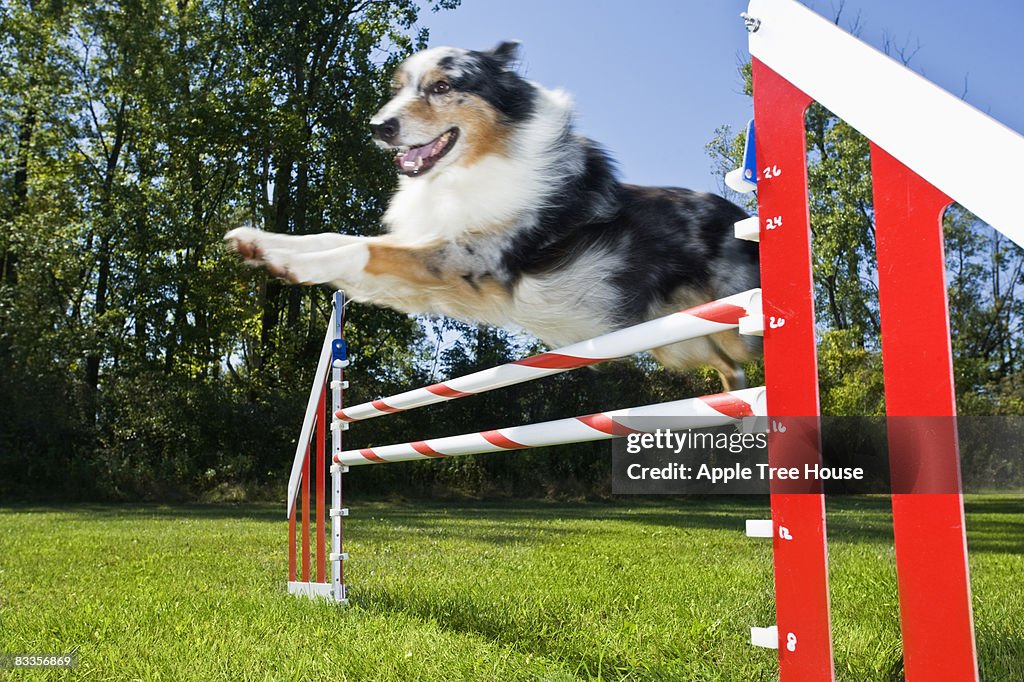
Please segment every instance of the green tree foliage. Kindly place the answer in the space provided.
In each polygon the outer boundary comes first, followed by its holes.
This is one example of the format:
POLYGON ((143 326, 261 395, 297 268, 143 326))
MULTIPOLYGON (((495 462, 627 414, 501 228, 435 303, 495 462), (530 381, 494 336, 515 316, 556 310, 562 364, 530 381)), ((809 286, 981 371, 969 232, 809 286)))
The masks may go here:
MULTIPOLYGON (((328 312, 326 291, 285 286, 240 266, 220 245, 224 231, 244 221, 289 234, 331 230, 372 235, 395 180, 386 159, 370 142, 366 123, 386 92, 389 74, 399 60, 425 44, 426 33, 413 33, 419 8, 412 0, 377 2, 191 0, 89 3, 21 0, 0 5, 0 410, 0 493, 37 490, 88 495, 188 495, 235 486, 276 485, 289 464, 288 455, 328 312)), ((358 358, 365 372, 382 376, 412 365, 411 349, 421 332, 414 320, 385 311, 365 308, 352 316, 351 333, 375 351, 358 358)))
MULTIPOLYGON (((0 10, 0 494, 124 497, 281 495, 329 310, 327 290, 287 286, 240 265, 221 246, 223 232, 246 221, 276 232, 375 234, 395 178, 390 162, 369 140, 367 121, 386 96, 388 79, 397 62, 426 43, 415 1, 184 0, 83 3, 76 0, 10 0, 0 10)), ((883 408, 868 147, 866 139, 817 106, 807 114, 808 151, 823 410, 832 414, 880 414, 883 408)), ((1023 405, 1021 251, 957 207, 946 216, 947 256, 959 403, 963 413, 1017 413, 1023 405)), ((719 386, 713 372, 673 375, 645 356, 357 425, 347 434, 347 446, 376 445, 551 419, 714 392, 719 386)), ((376 307, 352 305, 346 313, 351 356, 349 404, 492 366, 542 349, 505 331, 444 320, 416 319, 376 307)), ((357 490, 582 496, 609 491, 609 445, 597 444, 370 469, 351 480, 357 490)), ((708 147, 720 174, 736 165, 743 141, 723 126, 708 147)), ((760 381, 761 367, 747 367, 752 384, 760 381)), ((437 0, 434 9, 455 7, 459 0, 437 0)), ((732 198, 753 210, 749 196, 732 198)))

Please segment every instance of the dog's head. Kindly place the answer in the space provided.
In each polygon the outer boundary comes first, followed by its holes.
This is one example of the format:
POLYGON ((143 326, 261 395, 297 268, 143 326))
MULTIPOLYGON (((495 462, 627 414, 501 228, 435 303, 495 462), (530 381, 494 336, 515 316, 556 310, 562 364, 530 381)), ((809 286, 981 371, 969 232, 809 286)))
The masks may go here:
POLYGON ((394 74, 392 82, 392 97, 369 122, 377 145, 396 151, 395 162, 400 174, 413 177, 425 175, 433 169, 455 164, 469 166, 491 154, 504 154, 509 136, 515 125, 528 118, 534 110, 536 94, 534 86, 514 72, 513 64, 517 57, 518 43, 506 42, 489 51, 471 51, 457 48, 439 47, 420 52, 407 59, 394 74))

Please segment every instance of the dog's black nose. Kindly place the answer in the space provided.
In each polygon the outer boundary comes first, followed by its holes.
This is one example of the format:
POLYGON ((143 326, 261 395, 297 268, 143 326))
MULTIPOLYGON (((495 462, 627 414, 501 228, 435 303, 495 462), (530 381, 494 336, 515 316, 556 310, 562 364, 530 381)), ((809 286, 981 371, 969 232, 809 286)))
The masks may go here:
POLYGON ((379 124, 371 124, 371 128, 374 137, 384 142, 391 142, 397 137, 399 130, 399 122, 397 118, 390 118, 379 124))

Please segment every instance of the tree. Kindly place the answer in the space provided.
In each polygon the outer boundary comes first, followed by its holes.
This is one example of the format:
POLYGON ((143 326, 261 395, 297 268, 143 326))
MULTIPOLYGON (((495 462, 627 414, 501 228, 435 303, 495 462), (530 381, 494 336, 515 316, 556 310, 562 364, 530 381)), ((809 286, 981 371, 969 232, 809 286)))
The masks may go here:
MULTIPOLYGON (((8 417, 0 428, 0 488, 60 486, 62 481, 81 494, 191 494, 226 484, 269 485, 279 482, 314 362, 328 308, 324 290, 288 288, 239 266, 220 244, 223 233, 244 220, 292 233, 332 230, 373 233, 395 179, 386 160, 370 141, 366 120, 383 99, 393 65, 427 41, 425 32, 412 32, 420 9, 412 0, 325 2, 206 0, 86 3, 21 0, 0 8, 0 377, 0 406, 8 417)), ((391 338, 355 360, 372 377, 379 367, 410 367, 420 331, 414 320, 384 310, 364 309, 351 316, 354 336, 388 330, 391 338)), ((443 0, 434 7, 452 8, 457 0, 443 0)))

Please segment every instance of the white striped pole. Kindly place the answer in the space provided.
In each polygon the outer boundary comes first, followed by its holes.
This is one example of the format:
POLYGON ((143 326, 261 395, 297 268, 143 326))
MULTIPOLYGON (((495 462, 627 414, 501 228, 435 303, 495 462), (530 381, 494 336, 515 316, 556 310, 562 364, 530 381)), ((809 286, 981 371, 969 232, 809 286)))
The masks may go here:
POLYGON ((344 451, 334 456, 334 463, 349 466, 407 461, 494 452, 607 439, 641 430, 645 431, 660 428, 702 428, 733 423, 745 417, 766 416, 764 388, 758 387, 700 397, 533 424, 407 443, 344 451), (657 423, 636 424, 640 429, 635 429, 615 420, 658 417, 657 423))
POLYGON ((761 320, 760 289, 752 289, 582 342, 454 379, 338 410, 335 417, 346 422, 354 422, 464 397, 627 356, 640 352, 738 327, 740 318, 750 316, 761 320))

